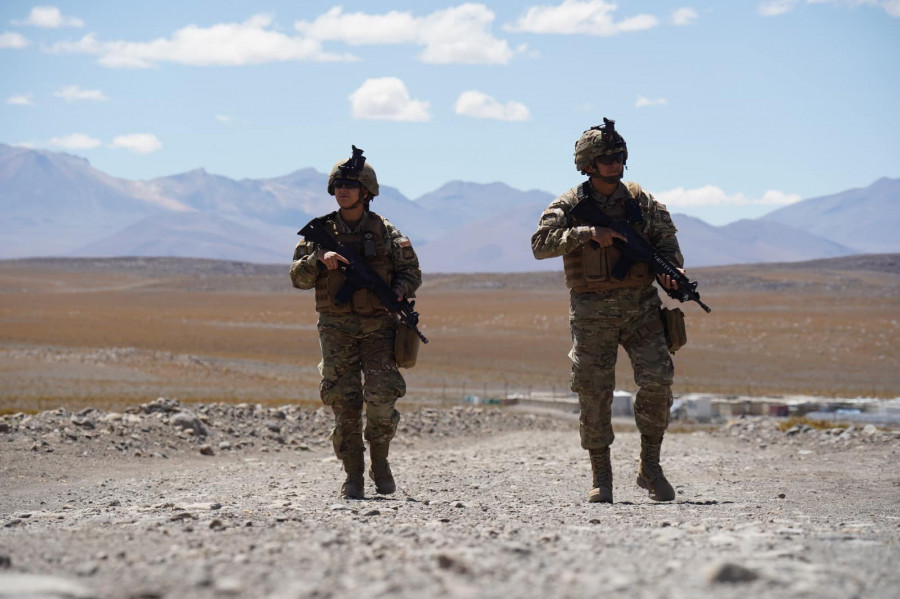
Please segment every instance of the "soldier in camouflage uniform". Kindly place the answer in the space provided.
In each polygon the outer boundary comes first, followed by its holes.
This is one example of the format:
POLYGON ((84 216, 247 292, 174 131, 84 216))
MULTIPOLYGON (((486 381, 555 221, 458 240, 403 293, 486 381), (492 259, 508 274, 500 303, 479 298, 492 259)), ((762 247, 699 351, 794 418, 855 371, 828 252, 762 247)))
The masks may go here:
MULTIPOLYGON (((396 362, 394 348, 397 317, 387 312, 371 289, 358 289, 348 303, 338 306, 334 297, 344 281, 340 265, 349 261, 344 257, 303 239, 296 247, 290 272, 293 286, 300 289, 315 288, 316 309, 319 313, 318 328, 322 354, 320 396, 325 405, 331 406, 336 419, 332 439, 336 455, 343 463, 346 479, 341 488, 342 497, 358 499, 364 497, 364 438, 370 443, 371 475, 378 493, 389 494, 395 492, 395 483, 387 460, 390 442, 394 436, 400 419, 394 403, 407 391, 396 362), (363 431, 362 416, 364 403, 366 423, 363 431)), ((411 298, 421 283, 421 273, 417 257, 409 240, 385 218, 369 210, 370 201, 380 193, 375 171, 367 161, 360 170, 349 169, 350 160, 337 162, 329 175, 327 191, 336 198, 340 210, 326 215, 326 225, 335 238, 362 257, 392 288, 398 299, 411 298)))
MULTIPOLYGON (((675 227, 666 208, 635 183, 621 181, 628 154, 625 141, 615 130, 614 121, 604 119, 604 126, 586 130, 575 145, 575 167, 590 178, 588 182, 561 195, 542 213, 538 229, 531 239, 535 259, 563 256, 566 286, 570 289, 570 325, 573 339, 571 389, 578 394, 580 407, 580 431, 582 448, 588 449, 594 478, 588 501, 613 503, 610 447, 614 439, 611 418, 617 351, 620 343, 629 355, 638 389, 633 410, 642 445, 637 484, 648 491, 653 501, 674 500, 674 490, 665 477, 659 462, 661 445, 668 422, 674 371, 659 312, 661 304, 648 263, 634 263, 621 281, 611 275, 621 254, 613 242, 626 239, 611 229, 582 222, 569 214, 572 207, 585 195, 595 202, 611 219, 626 220, 664 256, 679 267, 683 265, 675 227)), ((677 285, 666 275, 658 281, 670 290, 677 285)))

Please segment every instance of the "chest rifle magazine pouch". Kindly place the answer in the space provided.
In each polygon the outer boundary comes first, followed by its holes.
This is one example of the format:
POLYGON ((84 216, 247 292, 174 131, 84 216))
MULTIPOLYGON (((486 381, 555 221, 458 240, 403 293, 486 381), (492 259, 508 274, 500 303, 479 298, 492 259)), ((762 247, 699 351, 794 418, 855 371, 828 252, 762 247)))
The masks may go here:
POLYGON ((668 348, 669 352, 673 354, 687 343, 684 315, 680 308, 670 309, 663 307, 660 310, 660 315, 663 325, 668 348))
POLYGON ((608 277, 608 252, 606 248, 602 248, 595 243, 588 243, 583 246, 582 251, 582 264, 584 276, 588 282, 601 281, 605 281, 608 277))
POLYGON ((413 368, 416 364, 420 341, 419 337, 412 328, 401 322, 398 326, 395 337, 395 357, 398 368, 413 368))

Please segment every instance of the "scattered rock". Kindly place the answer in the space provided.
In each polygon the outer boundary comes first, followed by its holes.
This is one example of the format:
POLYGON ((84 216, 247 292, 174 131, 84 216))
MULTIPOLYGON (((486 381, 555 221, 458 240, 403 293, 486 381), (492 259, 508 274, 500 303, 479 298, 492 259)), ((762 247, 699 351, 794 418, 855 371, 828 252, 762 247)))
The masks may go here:
POLYGON ((41 599, 94 599, 99 596, 86 587, 76 582, 63 578, 46 575, 20 574, 0 574, 0 599, 26 598, 41 599))
POLYGON ((183 430, 190 431, 195 435, 200 436, 207 436, 207 429, 194 412, 188 410, 184 410, 175 414, 170 420, 170 424, 183 430))
POLYGON ((747 583, 755 580, 760 577, 755 571, 740 565, 726 562, 715 567, 710 577, 710 582, 718 584, 722 583, 733 584, 747 583))
POLYGON ((439 568, 443 569, 453 571, 459 574, 468 574, 469 570, 467 566, 457 559, 446 554, 440 554, 436 557, 439 568))

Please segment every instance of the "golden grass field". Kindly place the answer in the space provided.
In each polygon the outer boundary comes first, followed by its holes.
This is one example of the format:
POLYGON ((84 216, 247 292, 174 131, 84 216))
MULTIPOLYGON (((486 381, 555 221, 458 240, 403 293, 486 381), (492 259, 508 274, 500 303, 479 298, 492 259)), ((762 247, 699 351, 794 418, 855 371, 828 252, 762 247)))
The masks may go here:
MULTIPOLYGON (((171 259, 126 259, 92 260, 38 259, 0 262, 0 410, 29 410, 68 406, 120 407, 165 396, 190 401, 317 402, 319 352, 312 293, 293 290, 284 267, 171 259)), ((676 391, 758 395, 812 394, 832 397, 900 397, 900 255, 858 257, 803 263, 706 268, 690 271, 712 313, 707 315, 695 304, 681 305, 687 316, 689 344, 676 354, 676 391)), ((418 298, 422 329, 432 342, 421 348, 417 367, 404 372, 409 388, 407 400, 459 401, 465 393, 494 396, 533 391, 567 391, 569 367, 568 297, 560 273, 427 276, 418 298)), ((621 351, 617 371, 618 388, 635 390, 626 354, 621 351)))

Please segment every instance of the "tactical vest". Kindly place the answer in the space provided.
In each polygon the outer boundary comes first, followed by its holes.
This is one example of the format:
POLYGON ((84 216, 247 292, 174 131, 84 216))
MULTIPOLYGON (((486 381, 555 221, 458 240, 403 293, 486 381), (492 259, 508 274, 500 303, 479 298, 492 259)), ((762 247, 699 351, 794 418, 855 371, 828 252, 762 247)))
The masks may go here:
MULTIPOLYGON (((342 233, 338 231, 336 220, 329 220, 329 225, 333 227, 331 232, 339 242, 351 249, 360 257, 390 286, 393 272, 393 264, 387 247, 383 242, 385 230, 384 222, 380 216, 370 212, 364 224, 357 233, 342 233)), ((316 279, 315 288, 316 311, 334 314, 349 314, 370 315, 381 309, 383 305, 373 291, 365 288, 356 290, 348 303, 338 305, 334 299, 345 281, 345 274, 338 269, 321 271, 316 279)))
MULTIPOLYGON (((563 256, 566 286, 578 293, 600 291, 618 288, 647 286, 653 284, 653 276, 647 263, 642 262, 634 263, 622 281, 612 277, 612 272, 621 256, 621 251, 614 246, 602 249, 594 243, 588 242, 577 249, 563 256)), ((602 209, 612 220, 626 220, 627 212, 624 202, 618 202, 612 206, 602 209)), ((638 184, 631 182, 625 183, 631 197, 625 201, 635 202, 635 198, 640 195, 641 189, 638 184)), ((589 226, 589 223, 570 217, 570 226, 589 226)), ((649 242, 644 232, 634 228, 640 235, 649 242)))

